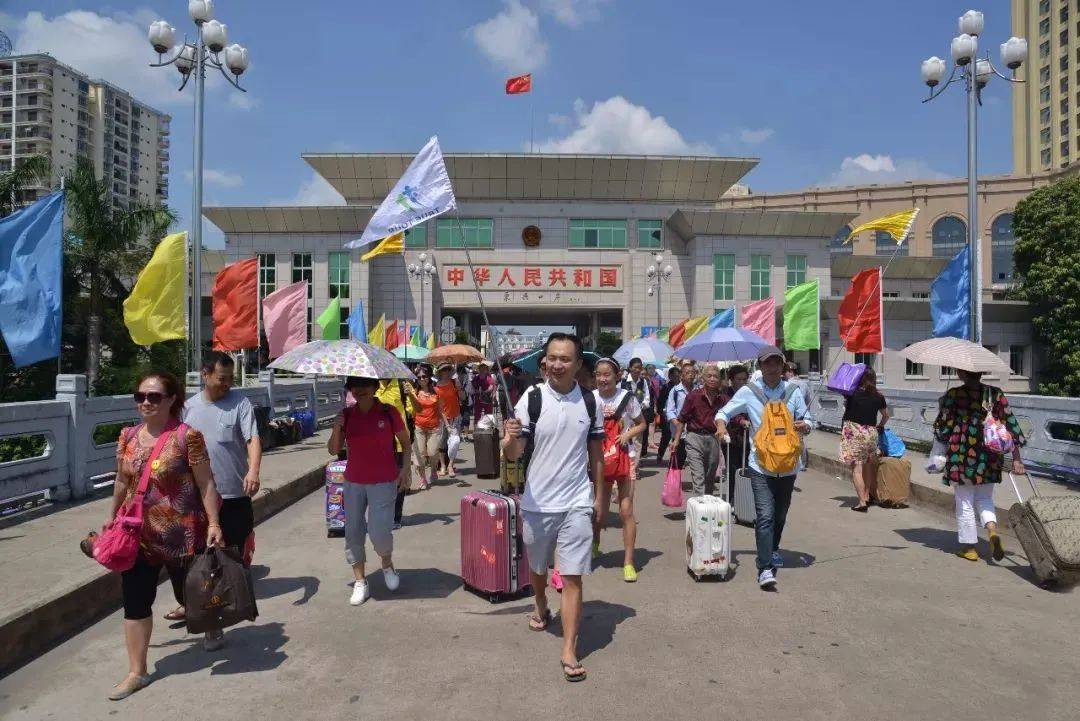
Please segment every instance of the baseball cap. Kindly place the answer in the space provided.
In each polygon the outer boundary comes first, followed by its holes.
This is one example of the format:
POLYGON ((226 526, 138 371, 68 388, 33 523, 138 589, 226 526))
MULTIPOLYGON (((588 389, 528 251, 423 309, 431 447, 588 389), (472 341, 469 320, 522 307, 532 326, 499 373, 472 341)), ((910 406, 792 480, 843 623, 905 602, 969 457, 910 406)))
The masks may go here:
POLYGON ((783 361, 785 358, 782 351, 777 346, 765 346, 759 350, 757 357, 757 362, 760 363, 771 357, 778 357, 783 361))

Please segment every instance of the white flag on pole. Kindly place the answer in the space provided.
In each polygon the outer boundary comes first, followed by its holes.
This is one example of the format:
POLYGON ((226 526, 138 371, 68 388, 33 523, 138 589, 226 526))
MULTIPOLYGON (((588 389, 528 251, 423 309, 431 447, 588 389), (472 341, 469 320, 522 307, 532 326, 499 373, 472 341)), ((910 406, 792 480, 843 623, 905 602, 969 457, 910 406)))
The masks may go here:
POLYGON ((358 248, 411 228, 441 214, 456 209, 456 200, 436 135, 429 140, 416 156, 369 221, 360 239, 346 243, 345 247, 358 248))

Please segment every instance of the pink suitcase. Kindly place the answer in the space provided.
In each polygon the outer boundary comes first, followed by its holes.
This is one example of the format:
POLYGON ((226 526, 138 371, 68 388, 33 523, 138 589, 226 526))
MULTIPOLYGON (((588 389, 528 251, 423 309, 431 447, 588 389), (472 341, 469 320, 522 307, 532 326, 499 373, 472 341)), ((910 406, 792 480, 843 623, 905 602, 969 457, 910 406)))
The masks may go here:
POLYGON ((464 496, 461 501, 461 576, 465 587, 487 598, 492 604, 503 598, 517 596, 529 588, 529 568, 522 533, 520 497, 516 495, 505 495, 497 491, 474 491, 464 496))

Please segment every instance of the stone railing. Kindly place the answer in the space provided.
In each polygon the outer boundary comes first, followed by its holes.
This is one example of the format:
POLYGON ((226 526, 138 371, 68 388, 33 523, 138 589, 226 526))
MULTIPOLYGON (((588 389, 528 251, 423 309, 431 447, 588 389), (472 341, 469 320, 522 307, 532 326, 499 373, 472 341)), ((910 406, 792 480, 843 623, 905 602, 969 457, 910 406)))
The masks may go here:
MULTIPOLYGON (((1028 441, 1022 453, 1026 462, 1036 473, 1080 482, 1080 398, 1068 398, 1015 394, 1008 394, 1008 402, 1028 441)), ((933 442, 932 427, 937 414, 940 392, 881 388, 888 402, 890 416, 889 427, 907 441, 933 442)), ((816 399, 818 419, 827 430, 838 430, 842 424, 844 409, 844 397, 820 384, 811 385, 811 396, 816 399)))
MULTIPOLYGON (((96 432, 103 426, 128 423, 138 418, 131 396, 87 397, 87 377, 80 375, 59 375, 56 382, 55 400, 0 404, 0 440, 22 437, 44 442, 44 451, 32 457, 0 463, 0 503, 33 494, 46 493, 50 499, 62 501, 85 497, 97 486, 111 482, 115 467, 116 440, 113 434, 104 442, 95 441, 96 432)), ((331 421, 344 406, 343 382, 337 380, 297 379, 276 379, 267 371, 259 376, 259 385, 236 389, 258 407, 269 407, 271 417, 314 408, 318 421, 325 423, 331 421)), ((200 389, 188 387, 189 398, 200 389)))

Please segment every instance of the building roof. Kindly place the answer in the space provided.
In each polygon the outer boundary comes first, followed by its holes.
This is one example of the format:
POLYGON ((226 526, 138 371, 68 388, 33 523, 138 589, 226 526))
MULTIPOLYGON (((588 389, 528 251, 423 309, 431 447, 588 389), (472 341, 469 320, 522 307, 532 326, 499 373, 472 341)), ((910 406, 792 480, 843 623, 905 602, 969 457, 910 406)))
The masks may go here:
POLYGON ((303 233, 362 232, 375 209, 369 206, 323 206, 271 207, 267 206, 235 207, 204 207, 204 216, 225 233, 303 233))
POLYGON ((723 210, 684 208, 674 212, 667 223, 686 240, 701 235, 795 237, 820 237, 831 238, 842 227, 856 217, 854 213, 838 212, 751 210, 723 210))
MULTIPOLYGON (((493 200, 528 201, 597 200, 632 202, 716 203, 732 185, 758 164, 758 159, 693 156, 662 156, 451 153, 444 156, 457 199, 467 201, 493 200)), ((411 153, 305 153, 302 157, 350 203, 380 204, 414 157, 411 153)))
POLYGON ((914 257, 900 256, 890 260, 886 257, 874 255, 834 255, 831 259, 831 277, 836 278, 850 278, 864 270, 882 266, 888 262, 887 278, 894 280, 932 280, 938 276, 950 260, 950 258, 933 257, 914 257))

